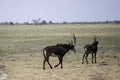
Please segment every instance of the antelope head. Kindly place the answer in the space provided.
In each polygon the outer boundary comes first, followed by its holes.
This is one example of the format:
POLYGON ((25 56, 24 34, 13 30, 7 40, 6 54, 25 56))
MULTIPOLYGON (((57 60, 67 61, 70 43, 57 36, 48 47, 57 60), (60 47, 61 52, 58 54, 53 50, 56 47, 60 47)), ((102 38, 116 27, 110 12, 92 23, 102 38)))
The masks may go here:
POLYGON ((97 40, 97 36, 94 36, 93 41, 92 45, 93 44, 99 44, 99 42, 97 40))
POLYGON ((73 41, 69 42, 70 46, 71 46, 71 50, 75 52, 73 53, 76 53, 75 44, 76 46, 76 37, 74 33, 73 36, 73 41))

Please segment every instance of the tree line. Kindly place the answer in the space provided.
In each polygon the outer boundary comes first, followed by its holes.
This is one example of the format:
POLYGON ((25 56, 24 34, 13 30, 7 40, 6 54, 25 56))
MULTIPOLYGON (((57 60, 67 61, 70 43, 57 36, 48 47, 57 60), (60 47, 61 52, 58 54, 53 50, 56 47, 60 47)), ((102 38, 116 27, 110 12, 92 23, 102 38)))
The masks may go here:
POLYGON ((10 22, 4 21, 6 22, 0 22, 0 25, 42 25, 55 24, 120 24, 120 20, 108 21, 109 20, 105 21, 101 21, 89 22, 65 22, 67 21, 60 22, 56 22, 48 21, 48 22, 45 20, 37 19, 39 20, 32 20, 32 23, 28 22, 23 22, 23 23, 8 21, 10 22))

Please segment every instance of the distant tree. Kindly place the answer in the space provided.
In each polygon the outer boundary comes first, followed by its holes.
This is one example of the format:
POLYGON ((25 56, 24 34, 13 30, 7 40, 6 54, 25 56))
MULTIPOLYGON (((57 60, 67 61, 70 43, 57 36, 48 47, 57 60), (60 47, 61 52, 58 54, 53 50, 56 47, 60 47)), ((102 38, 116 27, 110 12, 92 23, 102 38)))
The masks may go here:
POLYGON ((14 25, 14 23, 10 21, 9 24, 10 25, 14 25))
POLYGON ((52 21, 49 21, 49 24, 52 24, 52 21))
POLYGON ((24 22, 23 24, 25 25, 29 25, 29 22, 24 22))
POLYGON ((64 20, 63 24, 67 24, 69 22, 65 22, 64 20))
POLYGON ((108 20, 104 22, 107 24, 110 22, 108 20))
POLYGON ((120 24, 120 21, 116 20, 114 20, 114 24, 120 24))
POLYGON ((46 24, 48 23, 44 20, 40 23, 42 24, 46 24))

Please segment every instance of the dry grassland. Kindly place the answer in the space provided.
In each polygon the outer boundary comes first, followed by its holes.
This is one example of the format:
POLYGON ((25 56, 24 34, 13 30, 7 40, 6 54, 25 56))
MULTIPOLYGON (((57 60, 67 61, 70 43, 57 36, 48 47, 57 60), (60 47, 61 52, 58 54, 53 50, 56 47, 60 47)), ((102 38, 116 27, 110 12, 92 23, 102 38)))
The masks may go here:
MULTIPOLYGON (((23 25, 5 26, 0 26, 0 80, 119 80, 120 78, 120 25, 118 24, 86 24, 82 25, 78 24, 73 24, 75 25, 69 24, 71 25, 52 25, 28 26, 23 25), (71 40, 72 40, 72 35, 74 32, 77 38, 77 43, 76 47, 77 53, 74 53, 71 51, 66 54, 64 58, 63 65, 64 69, 60 69, 60 67, 56 68, 50 69, 48 65, 46 63, 46 70, 42 70, 43 60, 42 49, 47 46, 52 45, 54 45, 58 43, 66 43, 71 40), (92 65, 91 60, 91 55, 88 56, 89 64, 81 64, 82 59, 83 51, 82 49, 85 44, 87 44, 91 43, 94 36, 95 34, 98 38, 99 44, 99 49, 97 55, 97 63, 92 65)), ((53 66, 58 63, 58 59, 51 56, 50 61, 52 65, 53 66)))

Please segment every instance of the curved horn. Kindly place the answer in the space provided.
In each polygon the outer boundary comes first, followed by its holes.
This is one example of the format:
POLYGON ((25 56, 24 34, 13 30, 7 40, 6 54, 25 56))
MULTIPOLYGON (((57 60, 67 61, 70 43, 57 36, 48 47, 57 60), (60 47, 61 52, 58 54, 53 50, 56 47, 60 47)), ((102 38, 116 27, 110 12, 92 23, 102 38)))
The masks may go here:
POLYGON ((73 36, 73 45, 76 45, 76 37, 74 33, 73 36))
POLYGON ((93 39, 93 41, 96 41, 97 39, 96 34, 93 39))

